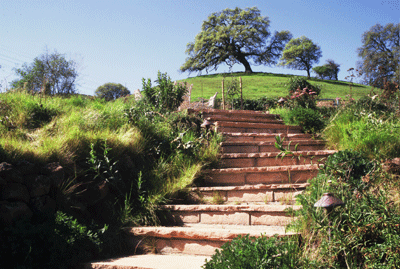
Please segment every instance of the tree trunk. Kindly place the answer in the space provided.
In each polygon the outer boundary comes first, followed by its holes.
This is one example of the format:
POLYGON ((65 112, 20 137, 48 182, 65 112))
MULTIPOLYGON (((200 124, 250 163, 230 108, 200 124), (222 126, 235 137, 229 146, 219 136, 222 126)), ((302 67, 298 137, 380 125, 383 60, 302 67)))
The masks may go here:
POLYGON ((251 73, 253 72, 249 63, 245 57, 243 56, 239 57, 237 57, 237 59, 240 63, 244 65, 245 69, 245 73, 251 73))

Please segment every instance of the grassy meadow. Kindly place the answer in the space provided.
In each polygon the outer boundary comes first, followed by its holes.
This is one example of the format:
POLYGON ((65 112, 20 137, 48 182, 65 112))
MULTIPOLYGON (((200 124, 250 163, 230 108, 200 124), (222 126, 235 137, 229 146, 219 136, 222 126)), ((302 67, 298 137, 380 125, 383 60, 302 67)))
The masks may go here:
MULTIPOLYGON (((221 98, 222 80, 224 79, 225 85, 235 79, 242 78, 243 99, 257 99, 263 97, 275 98, 278 97, 284 97, 288 95, 287 82, 292 75, 265 73, 259 73, 247 74, 238 72, 240 73, 218 74, 191 77, 181 80, 193 85, 191 96, 191 101, 194 102, 199 100, 199 98, 208 99, 216 93, 214 92, 218 92, 218 98, 221 98)), ((361 97, 371 93, 372 87, 359 84, 353 84, 345 81, 323 80, 312 78, 310 81, 312 85, 320 84, 322 88, 319 98, 324 99, 334 99, 338 97, 342 99, 348 99, 348 95, 357 100, 361 97)))

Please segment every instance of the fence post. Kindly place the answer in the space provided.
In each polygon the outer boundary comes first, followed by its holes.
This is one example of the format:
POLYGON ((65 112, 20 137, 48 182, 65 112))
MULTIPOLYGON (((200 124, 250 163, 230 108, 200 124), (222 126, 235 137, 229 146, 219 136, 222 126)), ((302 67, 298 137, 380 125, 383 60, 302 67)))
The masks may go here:
POLYGON ((222 80, 222 109, 225 110, 225 103, 224 88, 224 77, 222 80))
POLYGON ((241 110, 243 110, 243 101, 242 86, 242 79, 243 78, 239 77, 240 87, 241 101, 241 110))

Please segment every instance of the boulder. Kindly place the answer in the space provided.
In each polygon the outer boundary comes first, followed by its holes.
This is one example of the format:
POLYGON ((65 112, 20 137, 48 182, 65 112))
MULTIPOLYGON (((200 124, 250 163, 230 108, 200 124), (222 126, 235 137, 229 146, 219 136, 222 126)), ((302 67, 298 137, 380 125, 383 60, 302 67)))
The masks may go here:
POLYGON ((0 203, 0 223, 4 225, 11 225, 14 221, 25 218, 29 219, 31 218, 33 214, 31 210, 26 203, 18 201, 16 202, 11 202, 3 201, 1 202, 0 203))
POLYGON ((32 175, 34 176, 29 176, 25 178, 26 182, 26 185, 29 191, 30 197, 34 198, 35 197, 39 197, 48 194, 50 190, 51 184, 51 180, 48 176, 38 175, 32 175))
POLYGON ((23 178, 20 172, 11 164, 4 162, 2 163, 0 163, 0 177, 6 180, 7 181, 11 181, 19 183, 23 183, 23 178))
POLYGON ((27 203, 29 202, 30 198, 29 192, 26 186, 25 185, 13 182, 8 182, 8 184, 3 187, 0 191, 0 200, 15 201, 21 201, 27 203))
POLYGON ((54 186, 58 187, 63 183, 65 176, 65 171, 64 169, 59 163, 55 162, 54 163, 50 163, 48 164, 44 167, 43 168, 41 172, 44 175, 48 176, 50 180, 54 186))
POLYGON ((29 204, 34 213, 41 213, 51 215, 49 214, 54 214, 56 209, 56 201, 51 198, 50 196, 46 195, 39 197, 35 197, 31 199, 29 204))

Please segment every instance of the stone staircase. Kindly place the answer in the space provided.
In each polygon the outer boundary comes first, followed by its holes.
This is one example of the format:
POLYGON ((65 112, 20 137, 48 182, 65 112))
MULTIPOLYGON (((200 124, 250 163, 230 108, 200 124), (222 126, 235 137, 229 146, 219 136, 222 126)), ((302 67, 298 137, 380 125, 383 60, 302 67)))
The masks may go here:
MULTIPOLYGON (((133 244, 139 249, 149 250, 156 253, 166 255, 177 254, 210 256, 225 243, 240 235, 261 236, 272 236, 276 234, 280 236, 288 236, 292 233, 285 231, 285 226, 294 218, 286 213, 289 207, 295 210, 300 208, 295 203, 295 196, 304 190, 308 184, 307 180, 317 175, 319 164, 334 151, 324 150, 324 141, 315 140, 308 134, 304 134, 299 126, 290 126, 284 125, 277 115, 251 111, 202 110, 202 114, 204 119, 214 123, 215 129, 223 134, 225 138, 221 145, 221 158, 217 168, 207 170, 200 186, 193 187, 192 191, 202 198, 203 204, 184 204, 163 206, 166 221, 162 227, 133 227, 127 231, 131 236, 133 244), (293 151, 293 155, 282 157, 278 155, 280 151, 275 146, 276 136, 280 136, 283 141, 283 146, 293 151)), ((161 267, 142 267, 144 268, 165 268, 161 267)), ((124 268, 137 268, 133 266, 124 268)))

